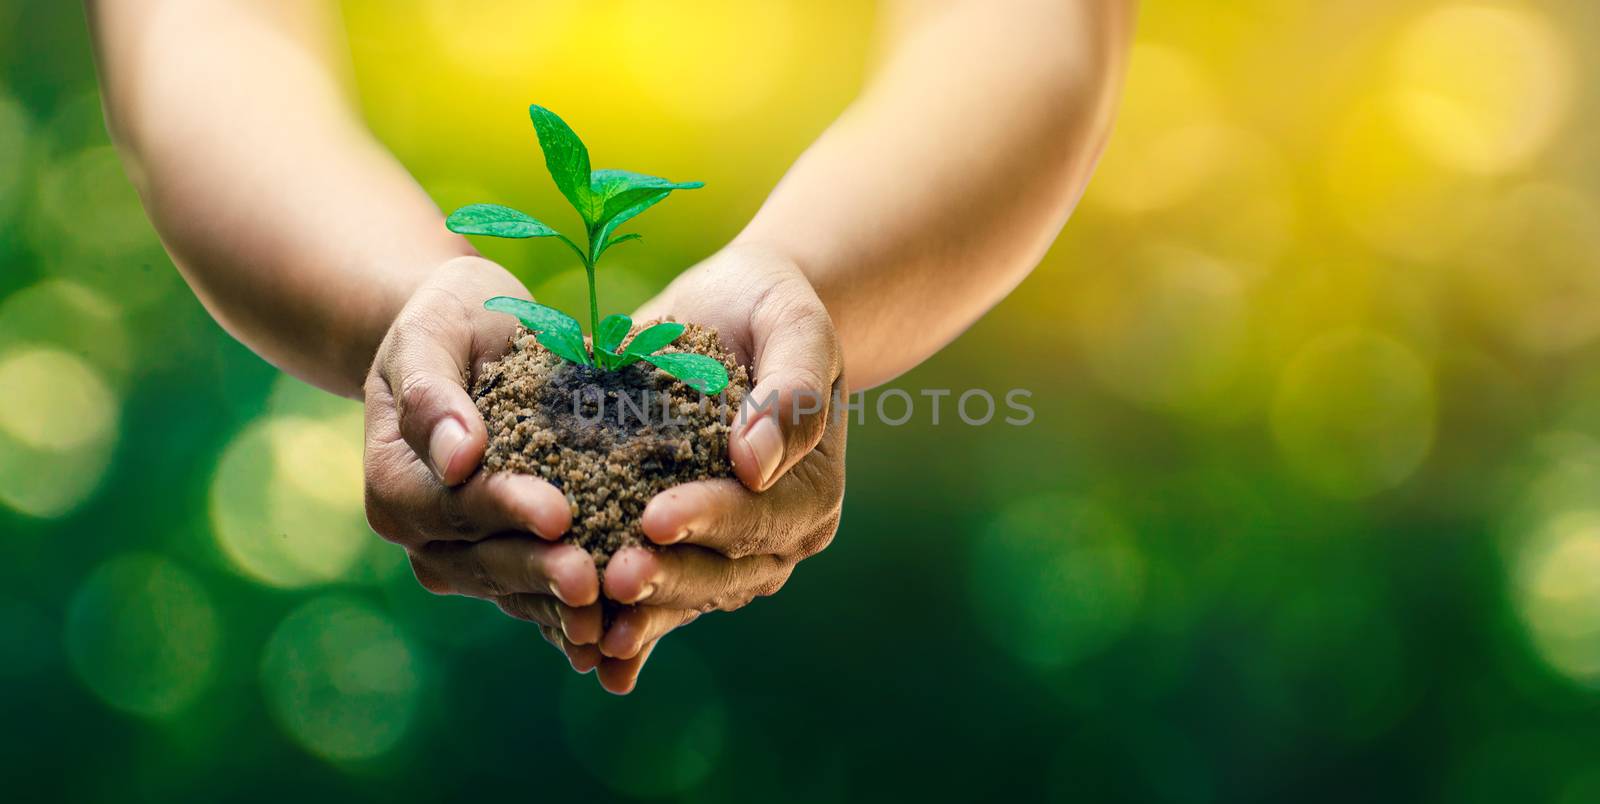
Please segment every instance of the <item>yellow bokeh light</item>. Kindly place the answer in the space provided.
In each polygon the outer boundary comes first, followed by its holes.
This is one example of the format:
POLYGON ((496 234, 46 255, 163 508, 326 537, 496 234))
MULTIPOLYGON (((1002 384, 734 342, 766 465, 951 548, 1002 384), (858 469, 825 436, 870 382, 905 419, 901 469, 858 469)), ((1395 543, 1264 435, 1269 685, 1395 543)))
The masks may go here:
POLYGON ((1116 135, 1107 148, 1085 202, 1125 213, 1145 212, 1173 205, 1202 188, 1233 141, 1233 131, 1222 124, 1212 83, 1200 65, 1177 48, 1143 42, 1132 49, 1126 87, 1119 109, 1116 135))
POLYGON ((1271 408, 1272 430, 1281 455, 1293 471, 1317 489, 1335 498, 1357 498, 1395 487, 1411 475, 1427 455, 1433 442, 1436 400, 1429 370, 1409 347, 1388 336, 1354 328, 1323 335, 1302 348, 1281 374, 1271 408))
POLYGON ((418 655, 395 624, 362 600, 340 596, 326 596, 311 600, 291 612, 274 631, 264 651, 260 675, 269 706, 277 722, 296 742, 315 755, 335 762, 377 758, 394 747, 407 732, 416 708, 421 681, 418 655))
POLYGON ((1544 531, 1530 539, 1519 563, 1517 604, 1534 645, 1543 659, 1557 671, 1585 685, 1600 686, 1600 508, 1570 511, 1551 518, 1544 531))
POLYGON ((359 411, 329 420, 292 416, 269 416, 254 423, 229 444, 217 468, 211 487, 211 514, 214 537, 225 556, 244 575, 273 586, 296 587, 342 579, 354 568, 375 538, 366 525, 363 505, 361 423, 359 411))
POLYGON ((0 408, 0 430, 24 445, 35 449, 62 452, 101 442, 116 429, 119 401, 94 370, 74 355, 48 348, 26 349, 12 350, 0 357, 0 391, 6 398, 0 408))
POLYGON ((1573 79, 1567 46, 1561 36, 1533 10, 1483 5, 1464 5, 1438 9, 1417 21, 1396 46, 1391 106, 1403 128, 1423 153, 1449 167, 1480 173, 1501 173, 1523 164, 1551 139, 1569 106, 1573 79))
POLYGON ((1173 247, 1148 247, 1135 252, 1124 266, 1087 275, 1074 298, 1078 308, 1075 327, 1097 376, 1116 392, 1136 402, 1168 409, 1193 409, 1208 402, 1239 372, 1246 347, 1248 305, 1242 279, 1227 265, 1192 251, 1173 247))
POLYGON ((193 575, 170 560, 155 554, 133 553, 118 556, 98 566, 72 597, 65 628, 66 646, 72 669, 90 689, 112 707, 142 716, 158 718, 176 714, 200 695, 211 683, 218 657, 220 630, 216 609, 204 587, 193 575))
POLYGON ((1540 183, 1507 192, 1495 203, 1494 213, 1474 236, 1458 276, 1483 322, 1518 346, 1533 352, 1567 351, 1592 342, 1600 335, 1600 206, 1590 197, 1560 184, 1540 183))
POLYGON ((72 510, 94 492, 112 458, 119 437, 121 401, 94 369, 72 354, 51 348, 20 346, 0 354, 0 393, 6 394, 6 403, 0 406, 0 501, 17 511, 34 517, 53 518, 72 510))
POLYGON ((1094 500, 1058 495, 1046 495, 1012 502, 988 525, 973 546, 973 594, 978 616, 1000 648, 1037 669, 1050 669, 1071 664, 1106 648, 1132 623, 1143 599, 1146 565, 1130 530, 1110 511, 1094 500))

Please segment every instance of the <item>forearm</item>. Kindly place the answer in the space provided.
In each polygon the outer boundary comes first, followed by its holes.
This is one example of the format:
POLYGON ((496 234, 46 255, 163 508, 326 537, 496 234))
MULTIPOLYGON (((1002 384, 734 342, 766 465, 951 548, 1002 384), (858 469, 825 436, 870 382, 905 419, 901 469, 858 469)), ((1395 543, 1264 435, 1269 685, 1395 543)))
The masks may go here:
POLYGON ((838 330, 852 390, 889 381, 943 347, 1013 289, 1037 265, 1084 189, 1110 128, 1133 11, 1122 0, 1029 0, 1007 6, 990 2, 908 2, 886 62, 861 99, 800 158, 736 242, 778 251, 797 262, 815 286, 838 330))
POLYGON ((348 396, 359 396, 362 379, 391 319, 430 269, 472 248, 444 229, 439 212, 401 166, 367 133, 348 101, 341 77, 336 11, 320 0, 88 0, 110 127, 161 238, 196 295, 227 330, 271 362, 317 385, 348 396))

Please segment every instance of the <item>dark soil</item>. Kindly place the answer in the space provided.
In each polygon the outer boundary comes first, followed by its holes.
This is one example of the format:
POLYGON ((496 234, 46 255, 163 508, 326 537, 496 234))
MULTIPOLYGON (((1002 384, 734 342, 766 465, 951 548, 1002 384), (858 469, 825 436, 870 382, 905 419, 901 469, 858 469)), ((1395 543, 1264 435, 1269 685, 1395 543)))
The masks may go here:
MULTIPOLYGON (((713 356, 727 367, 731 384, 717 397, 708 398, 643 360, 613 372, 570 364, 545 349, 522 327, 513 338, 510 352, 483 369, 472 392, 490 438, 483 468, 488 472, 511 471, 541 476, 563 491, 572 509, 572 527, 564 538, 587 549, 602 570, 612 554, 625 546, 647 544, 638 522, 650 498, 669 487, 701 479, 734 476, 726 454, 730 427, 750 386, 747 372, 722 345, 714 330, 691 323, 684 334, 663 352, 692 351, 713 356)), ((635 333, 654 322, 635 325, 635 333)))

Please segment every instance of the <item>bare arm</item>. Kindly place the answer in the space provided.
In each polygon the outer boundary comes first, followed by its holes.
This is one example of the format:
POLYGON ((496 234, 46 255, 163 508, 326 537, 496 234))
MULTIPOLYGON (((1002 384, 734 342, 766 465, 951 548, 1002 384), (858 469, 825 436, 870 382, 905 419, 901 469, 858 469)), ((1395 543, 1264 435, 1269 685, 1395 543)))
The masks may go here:
POLYGON ((201 301, 228 331, 279 367, 333 392, 357 398, 374 353, 395 315, 431 270, 454 257, 475 253, 463 240, 445 231, 438 209, 398 163, 370 136, 348 100, 343 35, 334 3, 318 0, 86 0, 105 97, 108 124, 164 243, 201 301))
POLYGON ((1132 0, 899 0, 889 5, 887 58, 865 93, 795 164, 736 243, 777 253, 796 262, 814 286, 836 325, 844 354, 848 386, 855 391, 888 381, 938 351, 1014 288, 1038 263, 1082 193, 1109 132, 1133 19, 1132 0))

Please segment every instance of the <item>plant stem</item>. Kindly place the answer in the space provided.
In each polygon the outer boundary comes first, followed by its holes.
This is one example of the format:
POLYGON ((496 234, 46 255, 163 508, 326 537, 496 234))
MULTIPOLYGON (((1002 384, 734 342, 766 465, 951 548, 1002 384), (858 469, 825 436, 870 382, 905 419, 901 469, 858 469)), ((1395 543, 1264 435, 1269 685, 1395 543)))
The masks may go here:
POLYGON ((594 230, 591 226, 587 233, 588 249, 584 262, 588 284, 590 306, 591 328, 590 353, 593 364, 598 367, 605 368, 601 361, 598 345, 598 311, 595 269, 595 251, 594 230))
POLYGON ((598 337, 598 313, 596 287, 595 270, 592 262, 585 262, 590 300, 591 328, 591 342, 590 349, 592 358, 597 366, 601 365, 597 347, 598 337))

